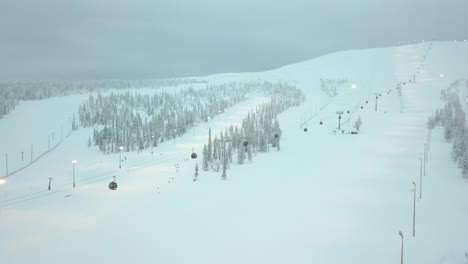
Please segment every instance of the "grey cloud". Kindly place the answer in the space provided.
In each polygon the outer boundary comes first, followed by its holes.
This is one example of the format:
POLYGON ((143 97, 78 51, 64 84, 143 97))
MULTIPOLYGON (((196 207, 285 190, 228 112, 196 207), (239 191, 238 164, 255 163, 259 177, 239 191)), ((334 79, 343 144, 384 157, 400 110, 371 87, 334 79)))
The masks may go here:
POLYGON ((127 1, 123 0, 83 0, 79 1, 51 0, 4 0, 0 4, 0 79, 48 79, 63 78, 67 79, 112 78, 158 78, 210 74, 221 72, 266 70, 339 50, 394 45, 399 40, 440 38, 444 39, 467 38, 468 32, 462 25, 468 24, 467 3, 463 0, 411 0, 314 0, 274 0, 152 0, 127 1))

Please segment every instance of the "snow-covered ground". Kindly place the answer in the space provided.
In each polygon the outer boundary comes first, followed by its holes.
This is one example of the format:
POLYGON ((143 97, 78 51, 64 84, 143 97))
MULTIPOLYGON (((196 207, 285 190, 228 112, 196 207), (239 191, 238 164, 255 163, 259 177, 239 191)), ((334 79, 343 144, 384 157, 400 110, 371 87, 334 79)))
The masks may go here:
MULTIPOLYGON (((168 141, 157 147, 153 156, 148 148, 143 154, 126 153, 122 169, 118 169, 118 154, 102 155, 96 148, 88 148, 87 141, 93 129, 80 129, 72 133, 55 149, 29 167, 8 178, 0 187, 0 257, 8 263, 288 263, 399 263, 401 239, 397 231, 402 230, 405 238, 405 263, 465 263, 468 250, 468 182, 450 159, 450 144, 446 142, 440 129, 432 131, 426 174, 423 178, 422 198, 416 200, 416 236, 412 237, 413 202, 412 181, 419 185, 420 159, 428 133, 425 125, 428 117, 440 104, 440 92, 456 80, 468 78, 468 43, 434 42, 425 62, 423 58, 430 43, 389 48, 341 52, 262 73, 225 74, 203 77, 211 83, 247 80, 289 81, 301 88, 307 97, 303 105, 289 110, 279 116, 282 132, 281 151, 257 155, 251 164, 233 165, 228 172, 228 181, 221 181, 221 173, 200 171, 199 181, 193 183, 194 165, 201 162, 201 148, 207 140, 209 127, 215 132, 242 121, 248 111, 267 99, 260 96, 252 97, 210 121, 199 125, 174 141, 168 141), (350 85, 340 88, 336 97, 329 98, 320 88, 320 78, 347 79, 350 85), (360 135, 334 133, 338 125, 337 111, 344 111, 342 130, 350 131, 355 120, 360 116, 363 122, 360 135), (404 84, 401 98, 395 88, 398 82, 407 82, 419 69, 416 82, 404 84), (72 160, 79 161, 75 164, 77 188, 72 188, 72 160), (116 191, 110 191, 107 186, 115 175, 119 186, 116 191), (199 160, 188 159, 193 148, 199 155, 199 160), (376 93, 383 94, 378 100, 378 112, 374 110, 376 93), (48 177, 53 178, 51 191, 47 191, 48 177)), ((11 164, 20 164, 20 151, 29 152, 31 142, 25 142, 25 138, 38 141, 33 148, 46 150, 51 131, 55 131, 55 144, 61 137, 60 131, 86 95, 77 95, 23 103, 0 121, 0 149, 7 149, 11 164)), ((0 173, 4 174, 5 166, 1 164, 0 173)))

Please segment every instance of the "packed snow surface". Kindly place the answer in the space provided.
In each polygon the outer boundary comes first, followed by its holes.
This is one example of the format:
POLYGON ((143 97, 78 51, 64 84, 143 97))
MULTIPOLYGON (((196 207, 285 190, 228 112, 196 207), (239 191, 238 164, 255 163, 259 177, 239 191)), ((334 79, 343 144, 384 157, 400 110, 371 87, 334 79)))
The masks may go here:
MULTIPOLYGON (((404 233, 404 263, 465 263, 468 250, 468 183, 450 157, 451 145, 444 140, 442 130, 438 128, 429 133, 425 125, 428 117, 440 104, 440 92, 456 80, 468 78, 468 43, 434 42, 398 47, 340 52, 266 72, 215 75, 201 78, 213 84, 253 80, 286 81, 299 87, 306 96, 306 102, 298 107, 291 108, 279 116, 282 132, 281 150, 257 154, 252 163, 231 166, 226 181, 221 180, 221 173, 200 171, 199 181, 193 182, 194 166, 201 163, 201 149, 207 141, 209 127, 215 134, 232 124, 239 124, 250 110, 268 99, 256 94, 208 122, 199 124, 181 138, 164 142, 153 151, 146 149, 142 154, 123 152, 122 170, 118 168, 119 154, 105 155, 86 144, 93 128, 81 128, 70 133, 70 118, 87 95, 74 95, 20 103, 15 110, 0 120, 0 143, 2 156, 7 153, 11 172, 31 161, 30 149, 33 144, 35 158, 42 153, 48 152, 30 166, 10 176, 0 187, 0 255, 3 263, 204 263, 370 263, 399 263, 401 246, 400 230, 404 233), (336 96, 331 97, 321 90, 320 78, 348 81, 338 88, 336 96), (421 200, 419 196, 420 180, 420 159, 425 143, 430 145, 421 200), (417 185, 416 216, 416 232, 413 238, 413 180, 417 185), (347 134, 359 116, 363 124, 358 135, 347 134), (72 160, 77 160, 75 166, 76 188, 72 188, 72 160), (344 111, 341 127, 345 133, 338 131, 338 111, 344 111), (115 175, 118 189, 110 191, 108 186, 115 175), (193 148, 200 155, 196 161, 189 158, 193 148), (396 86, 406 81, 399 96, 396 86), (53 178, 51 191, 47 190, 49 176, 53 178), (376 94, 382 94, 377 98, 379 110, 375 111, 376 94), (415 82, 407 82, 415 76, 415 82)), ((1 162, 0 174, 5 175, 5 164, 1 162)))

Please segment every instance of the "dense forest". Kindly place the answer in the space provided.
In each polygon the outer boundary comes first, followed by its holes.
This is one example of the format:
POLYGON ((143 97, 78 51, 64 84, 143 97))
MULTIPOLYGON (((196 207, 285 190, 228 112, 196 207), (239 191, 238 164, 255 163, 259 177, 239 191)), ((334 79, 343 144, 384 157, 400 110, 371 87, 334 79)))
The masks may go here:
POLYGON ((348 83, 348 81, 344 79, 338 79, 336 80, 324 78, 320 78, 320 87, 322 91, 330 97, 334 97, 337 96, 338 92, 338 88, 340 88, 344 86, 348 83))
POLYGON ((454 83, 446 90, 442 91, 441 96, 442 100, 446 103, 444 107, 436 110, 435 114, 428 119, 427 125, 430 130, 436 126, 444 126, 444 135, 445 139, 452 142, 452 156, 453 160, 462 170, 464 176, 468 178, 468 129, 466 123, 466 117, 464 108, 459 97, 468 89, 468 80, 462 80, 454 83))
POLYGON ((20 101, 33 100, 41 100, 57 96, 64 96, 79 93, 102 92, 111 89, 147 88, 154 88, 178 86, 184 84, 205 83, 205 81, 194 79, 167 79, 165 80, 101 80, 79 81, 27 81, 5 82, 0 82, 0 118, 12 111, 20 101))
POLYGON ((246 99, 249 94, 258 93, 272 98, 272 106, 278 111, 293 104, 297 105, 305 99, 302 93, 297 89, 285 83, 257 82, 232 83, 216 85, 208 85, 204 88, 196 89, 190 87, 177 92, 157 91, 151 95, 126 92, 122 93, 114 93, 104 96, 99 93, 96 98, 92 96, 79 107, 79 124, 83 127, 94 127, 93 137, 88 140, 88 146, 96 145, 105 153, 118 152, 121 145, 128 151, 140 151, 151 146, 155 147, 160 143, 181 136, 189 129, 200 122, 206 122, 211 118, 222 113, 228 108, 246 99))
MULTIPOLYGON (((222 168, 222 179, 226 179, 227 175, 226 171, 233 160, 234 153, 237 153, 237 164, 243 164, 247 158, 251 163, 253 158, 253 153, 260 152, 266 152, 272 149, 280 150, 281 129, 277 119, 277 115, 292 106, 297 106, 304 101, 304 97, 301 91, 294 87, 284 87, 281 89, 275 89, 269 102, 263 104, 250 111, 247 116, 243 119, 241 126, 231 126, 212 139, 211 130, 209 132, 208 141, 203 148, 203 156, 202 169, 206 171, 211 169, 217 172, 222 168)), ((198 168, 197 166, 194 180, 196 180, 198 175, 198 168)))

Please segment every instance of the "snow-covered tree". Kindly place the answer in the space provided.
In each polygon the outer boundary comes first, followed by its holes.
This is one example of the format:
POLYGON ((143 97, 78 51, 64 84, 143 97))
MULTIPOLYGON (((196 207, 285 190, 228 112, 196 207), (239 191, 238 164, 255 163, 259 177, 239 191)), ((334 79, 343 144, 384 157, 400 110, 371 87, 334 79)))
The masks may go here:
POLYGON ((208 171, 209 167, 208 152, 207 145, 205 144, 203 148, 202 155, 203 153, 202 169, 202 170, 207 171, 208 171))
POLYGON ((353 126, 357 131, 359 131, 361 126, 362 126, 362 121, 360 115, 357 120, 355 122, 353 126))
POLYGON ((196 181, 197 180, 199 175, 198 173, 199 167, 198 169, 198 164, 195 165, 195 169, 194 180, 192 181, 196 181))

